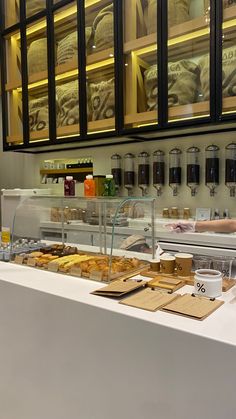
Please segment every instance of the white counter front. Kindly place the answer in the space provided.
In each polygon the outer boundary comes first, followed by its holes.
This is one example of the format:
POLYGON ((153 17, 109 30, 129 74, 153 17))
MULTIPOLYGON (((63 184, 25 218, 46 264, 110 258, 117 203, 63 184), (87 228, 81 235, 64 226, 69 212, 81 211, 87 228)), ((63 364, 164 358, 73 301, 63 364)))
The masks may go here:
MULTIPOLYGON (((0 263, 0 419, 144 419, 231 419, 235 418, 236 360, 236 287, 223 295, 225 304, 205 320, 201 322, 161 312, 152 313, 121 305, 115 300, 94 296, 88 293, 99 287, 99 283, 11 264, 0 263)), ((192 291, 191 286, 179 291, 192 291)))

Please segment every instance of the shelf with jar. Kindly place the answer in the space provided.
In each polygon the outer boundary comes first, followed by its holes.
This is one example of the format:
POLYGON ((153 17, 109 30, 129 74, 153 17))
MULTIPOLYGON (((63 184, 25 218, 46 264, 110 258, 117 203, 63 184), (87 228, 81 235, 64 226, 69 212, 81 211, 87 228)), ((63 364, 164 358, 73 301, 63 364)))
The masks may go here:
POLYGON ((40 169, 41 183, 45 183, 58 184, 63 183, 66 176, 72 175, 75 180, 79 182, 83 182, 87 174, 93 174, 93 160, 90 156, 78 159, 74 159, 64 160, 66 159, 45 160, 42 165, 42 168, 40 169))

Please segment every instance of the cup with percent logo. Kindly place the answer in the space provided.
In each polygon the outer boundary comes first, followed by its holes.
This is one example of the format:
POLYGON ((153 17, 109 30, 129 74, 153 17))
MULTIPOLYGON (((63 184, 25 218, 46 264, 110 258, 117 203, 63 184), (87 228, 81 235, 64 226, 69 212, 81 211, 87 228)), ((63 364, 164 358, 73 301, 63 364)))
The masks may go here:
POLYGON ((195 293, 196 294, 211 298, 215 298, 221 296, 222 292, 222 273, 219 271, 211 269, 200 269, 195 271, 194 279, 194 283, 195 293))
POLYGON ((192 265, 193 255, 188 253, 177 253, 176 255, 175 253, 176 263, 176 272, 178 276, 184 277, 189 276, 191 275, 192 265))

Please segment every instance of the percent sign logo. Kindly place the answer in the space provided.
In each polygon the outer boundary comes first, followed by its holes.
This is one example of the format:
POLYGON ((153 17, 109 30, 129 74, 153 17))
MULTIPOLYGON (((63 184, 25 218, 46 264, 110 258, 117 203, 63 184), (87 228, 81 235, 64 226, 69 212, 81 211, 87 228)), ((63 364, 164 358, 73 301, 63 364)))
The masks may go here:
POLYGON ((206 293, 205 292, 204 284, 197 283, 197 286, 198 292, 206 293))
POLYGON ((101 94, 94 97, 93 100, 94 120, 105 119, 113 117, 115 113, 114 108, 114 104, 110 102, 113 96, 114 98, 112 91, 109 91, 105 94, 101 94))

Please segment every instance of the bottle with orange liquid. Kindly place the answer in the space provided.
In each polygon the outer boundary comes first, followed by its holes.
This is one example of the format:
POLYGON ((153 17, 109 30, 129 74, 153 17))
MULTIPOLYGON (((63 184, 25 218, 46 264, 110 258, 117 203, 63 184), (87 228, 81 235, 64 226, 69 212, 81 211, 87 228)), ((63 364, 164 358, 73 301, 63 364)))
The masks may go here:
POLYGON ((84 183, 84 196, 91 197, 96 195, 95 184, 95 182, 92 175, 87 175, 85 180, 84 183))

